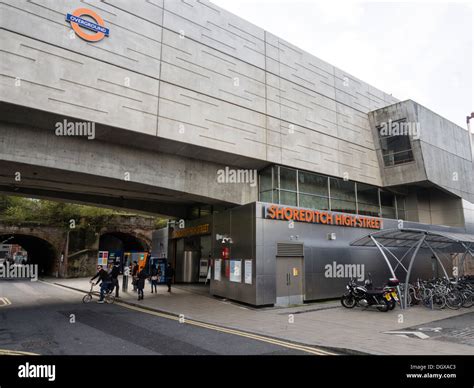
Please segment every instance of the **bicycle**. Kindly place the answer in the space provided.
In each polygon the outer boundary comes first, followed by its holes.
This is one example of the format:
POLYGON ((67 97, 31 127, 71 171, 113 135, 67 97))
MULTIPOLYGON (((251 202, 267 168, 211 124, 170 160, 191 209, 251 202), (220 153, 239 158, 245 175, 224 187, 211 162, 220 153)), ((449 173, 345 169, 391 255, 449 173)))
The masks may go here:
MULTIPOLYGON (((112 288, 110 287, 109 287, 106 292, 104 296, 104 299, 105 303, 109 304, 113 304, 115 301, 115 297, 112 292, 112 288)), ((95 285, 94 283, 91 283, 91 287, 89 292, 85 295, 84 296, 82 300, 83 303, 88 303, 92 301, 93 297, 93 295, 98 293, 93 291, 93 289, 95 285)))

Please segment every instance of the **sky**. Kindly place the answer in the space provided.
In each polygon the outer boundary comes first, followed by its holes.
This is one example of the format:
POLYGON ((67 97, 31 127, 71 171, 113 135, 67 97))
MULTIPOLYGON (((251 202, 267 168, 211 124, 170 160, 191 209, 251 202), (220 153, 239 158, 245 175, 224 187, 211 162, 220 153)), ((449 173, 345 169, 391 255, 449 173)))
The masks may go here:
POLYGON ((415 2, 360 2, 356 0, 210 0, 215 4, 235 14, 379 89, 392 95, 400 100, 412 99, 466 129, 466 118, 474 109, 473 66, 474 41, 473 32, 474 7, 472 3, 452 1, 446 2, 421 1, 415 2))

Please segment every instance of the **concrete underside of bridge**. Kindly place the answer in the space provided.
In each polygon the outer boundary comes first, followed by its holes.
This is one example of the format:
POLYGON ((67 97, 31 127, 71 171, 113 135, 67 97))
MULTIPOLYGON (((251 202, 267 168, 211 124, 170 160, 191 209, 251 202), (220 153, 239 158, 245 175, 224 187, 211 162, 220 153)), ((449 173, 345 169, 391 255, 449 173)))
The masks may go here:
POLYGON ((193 146, 110 127, 96 125, 95 140, 89 140, 85 137, 69 136, 56 136, 55 123, 64 120, 64 116, 59 116, 46 112, 0 103, 0 192, 31 197, 105 206, 174 217, 186 217, 188 207, 199 204, 210 204, 226 208, 257 200, 257 187, 245 183, 225 184, 217 182, 217 171, 228 166, 239 168, 262 168, 262 162, 236 156, 232 158, 218 151, 193 146))

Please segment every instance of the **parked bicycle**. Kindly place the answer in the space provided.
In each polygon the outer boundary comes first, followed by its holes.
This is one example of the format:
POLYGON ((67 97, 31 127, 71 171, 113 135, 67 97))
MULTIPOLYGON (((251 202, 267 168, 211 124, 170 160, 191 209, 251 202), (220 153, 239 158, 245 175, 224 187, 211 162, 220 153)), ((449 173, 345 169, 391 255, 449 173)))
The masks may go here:
MULTIPOLYGON (((468 308, 474 306, 474 288, 471 282, 467 279, 461 278, 457 280, 449 279, 444 279, 434 278, 436 279, 426 280, 417 279, 416 283, 408 285, 407 305, 410 306, 421 303, 426 307, 434 309, 442 309, 446 307, 450 309, 456 310, 462 307, 468 308)), ((403 282, 400 286, 401 295, 405 295, 405 285, 403 282)))

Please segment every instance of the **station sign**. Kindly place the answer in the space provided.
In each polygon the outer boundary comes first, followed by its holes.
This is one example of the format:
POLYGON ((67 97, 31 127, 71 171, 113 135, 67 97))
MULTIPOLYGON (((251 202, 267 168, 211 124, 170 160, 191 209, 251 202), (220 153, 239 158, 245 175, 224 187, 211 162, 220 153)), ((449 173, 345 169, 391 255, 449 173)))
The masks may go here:
POLYGON ((359 228, 378 229, 382 229, 382 219, 377 217, 372 217, 324 211, 314 210, 303 208, 291 207, 275 205, 265 205, 264 210, 264 218, 268 219, 281 220, 300 222, 319 224, 338 226, 359 228))
POLYGON ((173 239, 193 236, 198 235, 210 234, 210 225, 208 224, 203 224, 201 225, 195 226, 181 229, 177 229, 173 230, 170 236, 171 239, 173 239))
POLYGON ((102 40, 105 36, 109 37, 109 29, 105 27, 105 23, 103 19, 95 12, 87 8, 77 8, 72 14, 68 13, 66 16, 66 20, 70 23, 72 28, 76 34, 81 38, 89 42, 96 42, 102 40), (86 16, 92 19, 94 22, 84 18, 81 16, 86 16), (89 30, 93 32, 92 34, 85 31, 83 29, 89 30))

